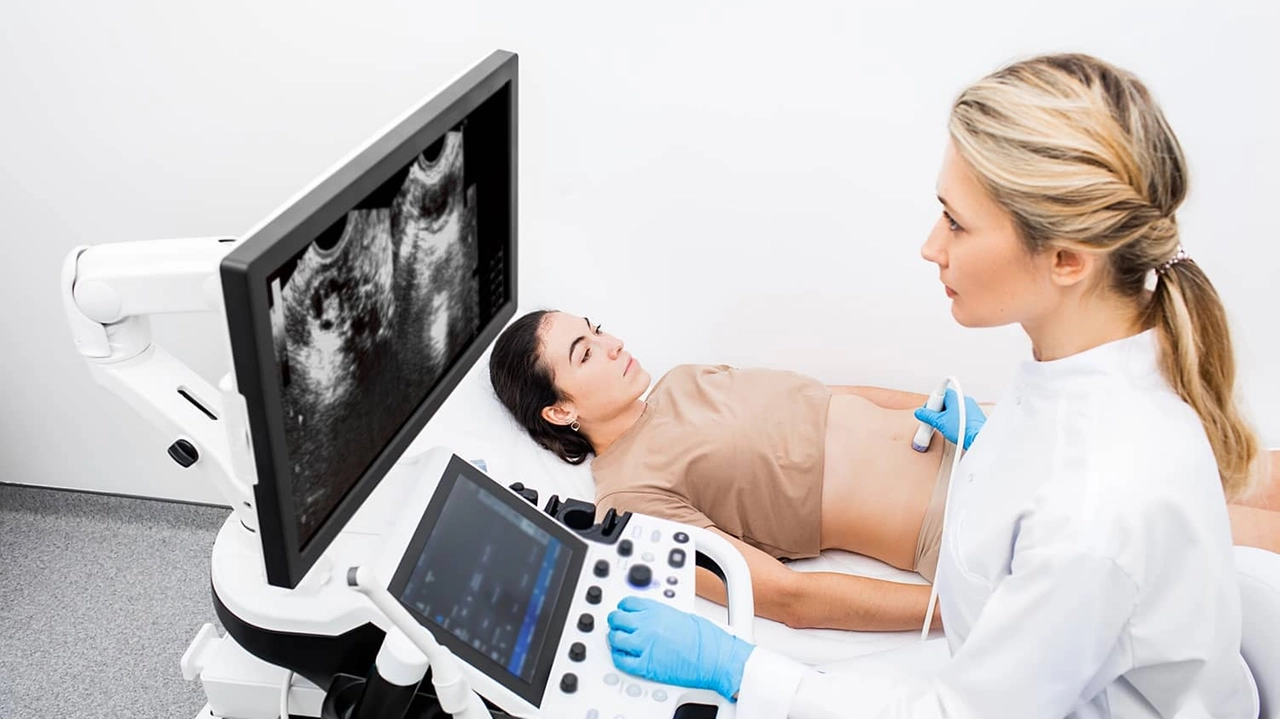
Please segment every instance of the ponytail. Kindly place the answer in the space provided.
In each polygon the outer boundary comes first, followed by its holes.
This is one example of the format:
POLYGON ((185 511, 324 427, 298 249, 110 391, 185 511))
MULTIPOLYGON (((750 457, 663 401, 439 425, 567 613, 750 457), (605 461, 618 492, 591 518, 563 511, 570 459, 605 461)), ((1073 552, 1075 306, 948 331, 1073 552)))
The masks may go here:
POLYGON ((1161 371, 1175 391, 1199 415, 1215 455, 1223 487, 1229 500, 1248 492, 1259 453, 1259 443, 1256 435, 1239 410, 1234 395, 1236 372, 1234 353, 1225 311, 1217 292, 1199 266, 1191 259, 1180 259, 1161 269, 1153 296, 1146 310, 1145 325, 1156 329, 1161 340, 1161 371))

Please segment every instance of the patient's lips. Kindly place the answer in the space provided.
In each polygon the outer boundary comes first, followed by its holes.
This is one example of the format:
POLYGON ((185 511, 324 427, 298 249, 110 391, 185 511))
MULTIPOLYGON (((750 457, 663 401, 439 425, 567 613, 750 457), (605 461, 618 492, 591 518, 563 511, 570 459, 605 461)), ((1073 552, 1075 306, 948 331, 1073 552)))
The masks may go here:
POLYGON ((629 357, 627 362, 624 367, 623 376, 627 375, 630 371, 635 363, 634 357, 629 357))

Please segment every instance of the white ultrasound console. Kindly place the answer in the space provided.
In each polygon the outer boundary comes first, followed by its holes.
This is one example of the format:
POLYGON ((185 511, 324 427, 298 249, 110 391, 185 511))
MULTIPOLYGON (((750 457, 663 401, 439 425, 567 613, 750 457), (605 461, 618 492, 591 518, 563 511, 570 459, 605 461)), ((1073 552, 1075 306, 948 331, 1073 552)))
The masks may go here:
POLYGON ((714 705, 720 718, 733 716, 733 705, 713 693, 658 684, 619 671, 613 664, 606 641, 608 615, 624 596, 648 597, 686 611, 695 611, 695 558, 699 551, 722 571, 730 596, 728 630, 749 641, 753 605, 745 560, 727 541, 705 530, 645 515, 627 514, 595 525, 590 513, 567 522, 581 531, 574 531, 468 462, 452 455, 423 514, 388 530, 387 545, 405 550, 382 559, 371 576, 390 578, 385 588, 409 613, 387 612, 394 624, 413 621, 417 626, 401 626, 406 635, 424 628, 463 664, 463 672, 477 693, 512 716, 563 719, 671 719, 684 704, 714 705))

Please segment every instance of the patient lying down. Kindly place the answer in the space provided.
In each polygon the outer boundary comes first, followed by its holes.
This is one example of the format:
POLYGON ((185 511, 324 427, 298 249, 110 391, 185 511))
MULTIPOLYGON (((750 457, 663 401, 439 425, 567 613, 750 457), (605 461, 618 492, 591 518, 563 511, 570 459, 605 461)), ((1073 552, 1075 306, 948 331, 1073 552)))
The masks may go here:
MULTIPOLYGON (((757 614, 799 628, 894 630, 918 628, 924 620, 929 587, 837 573, 792 571, 781 560, 814 557, 823 549, 841 549, 869 556, 932 581, 940 546, 944 501, 954 447, 937 436, 926 454, 910 449, 910 439, 919 425, 912 412, 926 401, 926 395, 869 387, 828 387, 814 379, 789 371, 689 365, 676 366, 650 389, 651 377, 618 340, 584 317, 542 310, 516 319, 497 340, 490 362, 490 377, 497 395, 534 440, 567 462, 578 465, 591 455, 598 511, 634 511, 706 528, 726 538, 742 552, 751 572, 757 614)), ((1280 546, 1280 514, 1242 506, 1231 514, 1236 541, 1276 551, 1280 546)), ((724 604, 724 587, 708 570, 698 569, 698 594, 724 604)))

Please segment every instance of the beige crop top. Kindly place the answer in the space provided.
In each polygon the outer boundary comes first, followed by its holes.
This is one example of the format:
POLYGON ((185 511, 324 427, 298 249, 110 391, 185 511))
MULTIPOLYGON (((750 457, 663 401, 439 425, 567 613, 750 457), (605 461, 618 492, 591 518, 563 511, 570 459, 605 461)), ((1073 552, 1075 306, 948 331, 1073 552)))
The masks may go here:
POLYGON ((738 369, 727 366, 681 365, 670 371, 651 389, 643 416, 593 463, 598 516, 610 508, 647 514, 705 528, 713 526, 778 558, 816 557, 821 548, 821 504, 827 412, 831 394, 819 381, 793 372, 764 369, 738 369))

